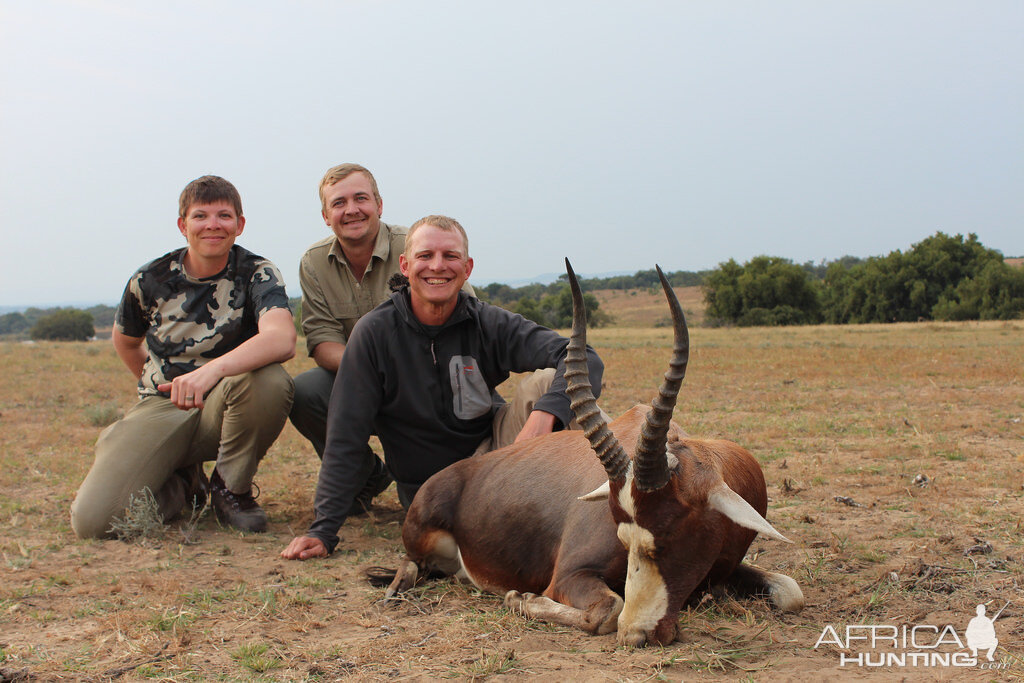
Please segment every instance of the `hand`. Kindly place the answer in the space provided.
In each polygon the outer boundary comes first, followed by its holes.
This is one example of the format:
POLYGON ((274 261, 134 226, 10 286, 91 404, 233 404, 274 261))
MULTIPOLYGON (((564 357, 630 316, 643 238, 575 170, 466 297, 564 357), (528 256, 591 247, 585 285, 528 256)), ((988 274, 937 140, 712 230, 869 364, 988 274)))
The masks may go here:
POLYGON ((203 408, 205 397, 221 378, 210 362, 191 372, 177 377, 171 382, 158 385, 157 390, 161 392, 169 392, 171 402, 180 409, 187 410, 194 408, 203 408))
POLYGON ((304 560, 316 557, 326 557, 328 554, 326 547, 320 539, 307 536, 295 537, 288 546, 280 553, 281 557, 291 560, 304 560))
POLYGON ((553 432, 556 417, 549 413, 538 410, 533 410, 530 414, 520 432, 515 439, 515 443, 548 433, 553 432))

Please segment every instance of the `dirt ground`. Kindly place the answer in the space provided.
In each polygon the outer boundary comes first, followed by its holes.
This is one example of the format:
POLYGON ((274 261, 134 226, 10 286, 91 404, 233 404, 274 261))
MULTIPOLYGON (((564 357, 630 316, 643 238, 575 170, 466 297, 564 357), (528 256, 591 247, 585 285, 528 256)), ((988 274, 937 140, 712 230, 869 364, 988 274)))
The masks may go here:
MULTIPOLYGON (((250 536, 219 527, 209 512, 194 525, 173 525, 155 539, 136 543, 76 540, 70 529, 67 508, 88 469, 99 428, 132 401, 130 383, 108 344, 0 344, 0 680, 340 680, 533 679, 559 681, 904 679, 909 680, 1019 680, 1024 677, 1024 544, 1021 539, 1024 489, 1024 322, 726 330, 694 329, 690 368, 675 418, 691 435, 733 439, 756 453, 769 484, 769 520, 795 544, 755 539, 747 561, 795 578, 808 602, 801 614, 774 613, 764 602, 710 598, 680 614, 680 640, 667 647, 620 648, 613 635, 597 637, 508 614, 499 598, 449 580, 430 582, 388 605, 362 575, 367 566, 395 566, 401 554, 401 509, 391 488, 368 517, 349 519, 341 530, 342 542, 333 557, 301 563, 282 560, 277 553, 309 524, 317 467, 315 454, 289 425, 256 476, 272 529, 250 536), (961 639, 978 603, 986 605, 999 640, 994 662, 966 666, 841 664, 841 658, 896 650, 844 641, 848 626, 915 628, 923 653, 960 651, 944 631, 948 624, 961 639)), ((602 405, 613 416, 651 397, 668 360, 669 330, 618 328, 594 331, 591 339, 609 369, 602 405)), ((295 374, 309 365, 297 359, 287 366, 295 374)))

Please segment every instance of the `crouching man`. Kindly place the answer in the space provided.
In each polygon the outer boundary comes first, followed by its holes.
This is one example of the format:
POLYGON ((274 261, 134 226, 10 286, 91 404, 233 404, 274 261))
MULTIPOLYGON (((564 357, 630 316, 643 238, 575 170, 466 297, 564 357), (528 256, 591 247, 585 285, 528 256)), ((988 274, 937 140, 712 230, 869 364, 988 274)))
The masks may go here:
MULTIPOLYGON (((280 554, 290 560, 329 555, 339 541, 337 532, 374 468, 372 453, 366 457, 366 443, 372 432, 378 435, 402 505, 407 509, 420 486, 432 475, 457 460, 569 426, 572 416, 563 373, 568 340, 552 331, 498 307, 483 303, 461 291, 473 268, 465 232, 457 221, 443 216, 427 216, 410 227, 399 267, 410 283, 360 319, 349 338, 330 399, 326 443, 315 498, 315 518, 306 535, 294 539, 280 554), (494 389, 513 373, 533 372, 518 387, 513 404, 506 404, 494 389)), ((603 366, 596 354, 588 348, 590 381, 599 394, 603 366)))
POLYGON ((117 311, 112 340, 118 355, 138 381, 139 401, 118 421, 103 431, 97 441, 95 461, 71 507, 72 528, 79 537, 110 537, 112 524, 138 496, 152 495, 165 522, 175 518, 187 507, 202 508, 209 493, 219 521, 245 531, 265 531, 268 519, 252 494, 252 480, 260 461, 282 429, 292 403, 293 384, 281 363, 294 356, 296 334, 281 273, 273 263, 235 244, 245 225, 239 193, 229 181, 216 176, 204 176, 189 183, 180 195, 178 227, 188 244, 143 266, 130 278, 117 311), (205 461, 217 462, 208 482, 202 465, 205 461))

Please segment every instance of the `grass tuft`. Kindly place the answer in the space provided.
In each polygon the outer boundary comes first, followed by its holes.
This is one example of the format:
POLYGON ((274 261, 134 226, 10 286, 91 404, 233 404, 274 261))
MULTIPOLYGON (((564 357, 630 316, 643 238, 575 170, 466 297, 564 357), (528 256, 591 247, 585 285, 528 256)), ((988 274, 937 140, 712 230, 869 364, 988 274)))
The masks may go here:
POLYGON ((230 653, 236 662, 254 672, 263 673, 284 666, 281 658, 270 652, 270 646, 264 643, 245 643, 230 653))
POLYGON ((485 679, 491 676, 503 674, 513 671, 530 673, 518 667, 518 660, 514 650, 509 649, 490 653, 485 653, 482 649, 479 657, 452 671, 452 678, 463 678, 473 681, 485 679))

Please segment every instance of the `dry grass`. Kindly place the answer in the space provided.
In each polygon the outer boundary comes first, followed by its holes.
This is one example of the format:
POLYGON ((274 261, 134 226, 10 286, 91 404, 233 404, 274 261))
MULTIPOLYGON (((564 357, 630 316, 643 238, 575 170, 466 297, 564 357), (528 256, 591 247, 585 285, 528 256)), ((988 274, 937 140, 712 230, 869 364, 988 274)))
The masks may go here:
MULTIPOLYGON (((671 320, 661 288, 618 290, 598 290, 593 292, 600 302, 601 310, 611 315, 615 327, 639 328, 671 326, 671 320)), ((684 310, 689 324, 693 327, 701 326, 704 319, 704 309, 703 294, 699 286, 673 288, 684 310)))
MULTIPOLYGON (((67 521, 70 502, 92 459, 98 428, 89 410, 112 403, 124 411, 133 399, 127 374, 106 342, 71 344, 0 344, 0 671, 27 670, 41 679, 299 680, 470 679, 532 675, 547 680, 603 680, 828 678, 839 672, 835 647, 812 648, 825 623, 955 624, 961 632, 978 603, 1009 604, 997 624, 1001 657, 1012 665, 1001 677, 1024 675, 1024 627, 1022 516, 1024 512, 1024 322, 763 329, 692 329, 692 360, 675 418, 694 436, 729 437, 750 448, 762 462, 770 490, 769 519, 797 544, 757 540, 750 549, 755 564, 793 575, 809 599, 802 615, 777 615, 758 602, 708 601, 681 614, 682 640, 667 648, 618 649, 613 636, 595 637, 509 615, 498 598, 449 581, 430 583, 388 608, 377 603, 382 593, 361 579, 367 565, 394 565, 400 551, 400 508, 391 490, 370 518, 348 520, 339 552, 327 560, 284 562, 276 553, 310 522, 317 459, 289 425, 257 475, 272 528, 267 535, 244 535, 220 528, 209 514, 189 531, 190 544, 173 525, 155 546, 75 540, 67 521)), ((666 366, 670 330, 611 328, 590 335, 609 370, 602 405, 612 414, 649 399, 666 366)), ((310 364, 303 359, 289 364, 293 375, 310 364)), ((900 670, 887 669, 879 677, 899 677, 900 670)))

